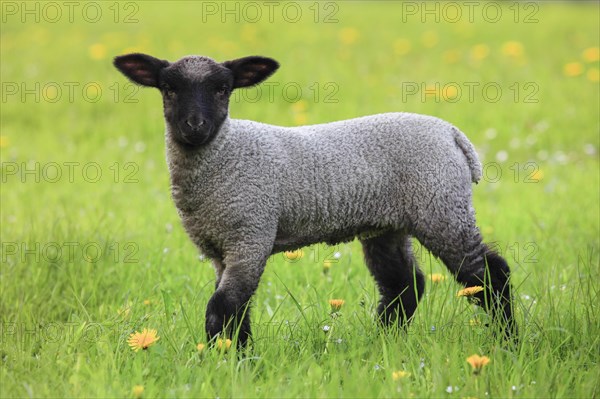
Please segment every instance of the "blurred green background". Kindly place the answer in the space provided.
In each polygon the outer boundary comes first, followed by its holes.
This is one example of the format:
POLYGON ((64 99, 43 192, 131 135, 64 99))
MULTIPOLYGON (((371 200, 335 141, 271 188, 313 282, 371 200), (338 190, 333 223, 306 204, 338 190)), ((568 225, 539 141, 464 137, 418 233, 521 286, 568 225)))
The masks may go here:
MULTIPOLYGON (((598 318, 599 180, 599 10, 597 2, 228 2, 5 2, 1 3, 0 73, 2 85, 0 149, 2 179, 0 198, 1 247, 2 396, 370 396, 441 396, 460 387, 460 396, 598 396, 598 318), (277 59, 282 67, 264 85, 233 94, 230 116, 286 126, 327 122, 375 113, 403 111, 435 115, 456 124, 476 146, 484 165, 484 179, 473 191, 478 220, 486 241, 493 242, 513 267, 520 321, 526 338, 515 352, 506 351, 496 340, 456 332, 452 341, 431 333, 437 324, 471 325, 473 309, 454 297, 458 286, 449 280, 431 284, 408 337, 380 335, 372 322, 377 296, 357 243, 332 247, 316 246, 271 259, 258 292, 254 314, 257 355, 250 361, 240 361, 233 354, 198 353, 196 346, 203 338, 203 312, 214 282, 213 271, 185 236, 170 197, 164 150, 162 107, 158 92, 134 87, 111 66, 112 56, 139 51, 172 61, 193 53, 223 60, 259 54, 277 59), (161 340, 147 351, 135 354, 126 347, 128 334, 146 327, 158 329, 161 340), (496 354, 485 381, 470 376, 464 358, 473 353, 496 354), (321 329, 329 319, 327 299, 345 298, 344 318, 335 324, 340 338, 324 336, 321 329), (412 375, 401 382, 392 377, 395 370, 408 370, 412 375), (131 391, 134 385, 144 386, 145 393, 131 391)), ((445 273, 443 266, 417 247, 422 266, 427 273, 445 273)))

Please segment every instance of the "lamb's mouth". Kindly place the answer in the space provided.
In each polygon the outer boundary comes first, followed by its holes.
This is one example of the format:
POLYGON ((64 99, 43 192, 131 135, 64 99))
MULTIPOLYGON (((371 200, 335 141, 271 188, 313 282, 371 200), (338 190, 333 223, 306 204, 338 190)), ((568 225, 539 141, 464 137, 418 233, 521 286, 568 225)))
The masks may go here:
POLYGON ((199 132, 188 133, 182 130, 178 130, 179 141, 184 144, 188 146, 195 147, 201 146, 209 142, 213 135, 213 128, 208 128, 206 131, 201 133, 199 132))

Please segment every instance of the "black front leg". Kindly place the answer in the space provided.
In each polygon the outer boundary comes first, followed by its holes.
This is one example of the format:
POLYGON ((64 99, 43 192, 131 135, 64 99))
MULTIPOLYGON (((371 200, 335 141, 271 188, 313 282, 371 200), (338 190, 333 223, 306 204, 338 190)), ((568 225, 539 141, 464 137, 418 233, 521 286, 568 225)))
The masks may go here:
POLYGON ((224 269, 216 290, 208 302, 206 313, 206 322, 205 326, 208 339, 211 340, 218 336, 233 339, 238 331, 237 340, 238 347, 245 347, 251 336, 250 315, 250 305, 251 299, 258 285, 269 254, 269 250, 259 250, 255 247, 245 246, 238 243, 236 253, 226 255, 223 261, 224 269))
POLYGON ((219 336, 234 337, 236 332, 239 331, 237 343, 239 347, 245 347, 251 335, 250 318, 250 297, 246 301, 233 299, 228 298, 227 293, 223 290, 218 289, 213 295, 208 303, 206 313, 206 331, 208 339, 212 340, 219 336))

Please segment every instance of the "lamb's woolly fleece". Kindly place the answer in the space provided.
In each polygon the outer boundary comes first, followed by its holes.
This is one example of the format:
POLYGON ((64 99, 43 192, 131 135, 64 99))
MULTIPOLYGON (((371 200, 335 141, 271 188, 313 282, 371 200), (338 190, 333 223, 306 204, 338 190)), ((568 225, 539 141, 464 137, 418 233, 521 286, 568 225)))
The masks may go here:
POLYGON ((172 182, 172 194, 185 227, 195 244, 208 256, 217 260, 232 253, 260 262, 269 254, 319 242, 335 243, 377 234, 387 230, 402 230, 416 237, 433 252, 458 267, 466 255, 473 255, 471 261, 481 260, 483 249, 471 205, 471 184, 481 178, 481 166, 472 145, 456 127, 435 117, 406 113, 387 113, 331 123, 290 128, 275 126, 244 120, 226 119, 212 143, 191 151, 183 149, 167 136, 167 156, 172 182))

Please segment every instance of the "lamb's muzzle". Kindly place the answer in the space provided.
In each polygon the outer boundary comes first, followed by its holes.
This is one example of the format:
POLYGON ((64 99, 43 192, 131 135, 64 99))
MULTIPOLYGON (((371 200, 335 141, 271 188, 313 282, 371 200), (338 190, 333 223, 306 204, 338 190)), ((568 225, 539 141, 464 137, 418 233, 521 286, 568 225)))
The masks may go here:
POLYGON ((167 159, 171 177, 172 195, 187 233, 203 254, 212 259, 216 272, 216 290, 207 306, 206 329, 209 338, 239 331, 238 343, 243 346, 250 336, 249 302, 257 287, 268 257, 274 253, 320 242, 333 244, 358 238, 362 244, 368 268, 378 284, 381 296, 378 312, 384 324, 408 325, 424 289, 424 278, 412 253, 411 237, 415 237, 446 265, 459 282, 468 286, 480 285, 485 288, 479 295, 480 302, 504 325, 507 337, 516 332, 512 311, 508 266, 503 258, 486 247, 477 228, 472 203, 472 183, 481 179, 481 165, 474 148, 462 132, 449 123, 434 117, 405 113, 389 113, 318 125, 288 128, 228 118, 228 105, 232 90, 261 83, 279 67, 278 63, 269 58, 255 56, 219 63, 207 57, 192 56, 170 63, 141 53, 115 57, 115 66, 135 83, 160 89, 163 96, 166 131, 167 159))

